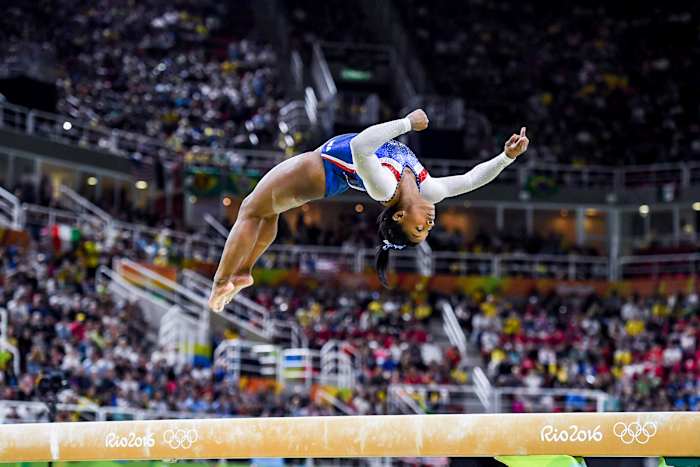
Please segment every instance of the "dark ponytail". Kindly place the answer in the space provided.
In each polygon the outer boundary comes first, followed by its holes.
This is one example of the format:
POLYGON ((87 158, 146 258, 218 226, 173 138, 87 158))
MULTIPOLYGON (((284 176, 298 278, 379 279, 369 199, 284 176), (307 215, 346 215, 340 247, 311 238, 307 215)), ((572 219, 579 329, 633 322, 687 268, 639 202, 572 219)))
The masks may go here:
POLYGON ((384 208, 378 217, 378 234, 382 243, 377 247, 375 255, 375 266, 380 282, 385 288, 389 288, 387 276, 387 271, 390 252, 392 249, 399 250, 407 246, 416 247, 417 243, 410 241, 408 237, 403 230, 400 224, 393 219, 393 215, 397 212, 398 206, 395 205, 384 208))

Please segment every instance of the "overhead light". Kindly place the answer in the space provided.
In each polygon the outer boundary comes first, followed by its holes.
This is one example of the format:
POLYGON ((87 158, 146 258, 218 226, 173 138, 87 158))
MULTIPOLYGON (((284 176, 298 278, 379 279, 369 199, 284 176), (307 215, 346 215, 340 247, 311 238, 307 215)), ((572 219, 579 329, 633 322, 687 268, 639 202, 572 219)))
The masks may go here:
POLYGON ((700 201, 697 201, 692 204, 692 206, 693 210, 698 211, 700 211, 700 201))
POLYGON ((144 190, 148 188, 148 184, 146 181, 142 180, 138 180, 135 184, 135 187, 140 190, 144 190))
POLYGON ((359 203, 355 205, 355 212, 360 213, 362 213, 364 210, 364 205, 360 203, 359 203))
POLYGON ((69 121, 64 121, 63 125, 62 126, 65 131, 68 131, 72 129, 72 123, 69 121))
POLYGON ((639 214, 644 217, 649 214, 650 210, 650 208, 648 205, 644 204, 639 206, 639 214))
POLYGON ((89 186, 93 186, 97 185, 98 181, 97 177, 91 176, 87 178, 87 183, 89 186))

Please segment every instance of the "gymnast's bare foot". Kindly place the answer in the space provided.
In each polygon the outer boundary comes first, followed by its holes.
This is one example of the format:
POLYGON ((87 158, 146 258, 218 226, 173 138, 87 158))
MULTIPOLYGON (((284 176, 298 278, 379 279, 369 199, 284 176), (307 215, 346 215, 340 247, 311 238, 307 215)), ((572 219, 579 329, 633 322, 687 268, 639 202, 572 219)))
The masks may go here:
POLYGON ((219 280, 214 283, 208 304, 211 309, 216 312, 221 312, 226 305, 232 300, 235 295, 245 288, 251 286, 254 282, 252 275, 249 274, 233 275, 229 280, 219 280))

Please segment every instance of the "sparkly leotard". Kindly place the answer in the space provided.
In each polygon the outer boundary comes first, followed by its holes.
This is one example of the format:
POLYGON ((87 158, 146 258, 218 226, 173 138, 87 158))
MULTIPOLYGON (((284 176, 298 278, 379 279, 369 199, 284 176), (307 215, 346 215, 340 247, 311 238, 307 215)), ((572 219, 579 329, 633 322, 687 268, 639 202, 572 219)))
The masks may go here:
MULTIPOLYGON (((358 134, 350 133, 337 136, 329 140, 320 147, 321 155, 323 160, 326 178, 326 186, 325 197, 331 197, 342 193, 350 187, 357 190, 366 191, 362 178, 358 174, 353 161, 350 142, 358 134)), ((419 189, 422 182, 428 177, 428 173, 413 152, 405 145, 395 140, 389 140, 377 149, 375 154, 382 166, 390 170, 399 182, 406 167, 414 173, 419 189)))

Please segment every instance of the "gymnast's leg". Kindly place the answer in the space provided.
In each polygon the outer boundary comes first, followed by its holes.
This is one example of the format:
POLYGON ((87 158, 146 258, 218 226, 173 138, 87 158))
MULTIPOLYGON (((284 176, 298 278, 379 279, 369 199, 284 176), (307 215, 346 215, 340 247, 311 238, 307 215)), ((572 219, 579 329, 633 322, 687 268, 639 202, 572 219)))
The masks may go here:
POLYGON ((325 173, 320 153, 315 151, 296 156, 281 163, 268 172, 242 204, 236 221, 227 239, 215 277, 209 304, 214 311, 220 311, 240 290, 251 285, 253 281, 250 271, 257 260, 271 244, 277 234, 277 222, 279 214, 317 199, 323 198, 325 191, 325 173))
POLYGON ((240 270, 240 273, 250 276, 253 268, 257 261, 273 242, 277 236, 279 215, 278 214, 262 219, 259 226, 258 237, 257 241, 251 254, 242 266, 240 270))

